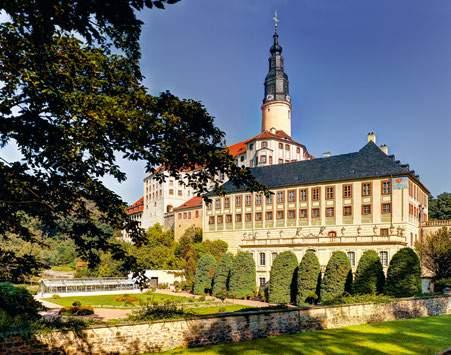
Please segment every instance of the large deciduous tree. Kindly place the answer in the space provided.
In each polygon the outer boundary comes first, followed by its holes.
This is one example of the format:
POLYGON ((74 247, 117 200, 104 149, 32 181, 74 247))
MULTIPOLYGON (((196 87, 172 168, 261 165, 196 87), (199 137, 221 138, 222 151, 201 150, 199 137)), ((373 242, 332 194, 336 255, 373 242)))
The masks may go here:
POLYGON ((429 218, 433 219, 446 220, 451 219, 451 193, 445 193, 447 192, 439 194, 436 198, 429 198, 428 212, 429 218))
POLYGON ((200 167, 182 181, 201 193, 206 192, 208 181, 215 181, 214 189, 222 182, 214 178, 223 172, 238 185, 244 185, 251 190, 264 189, 252 177, 249 170, 237 167, 225 148, 224 133, 215 127, 213 118, 200 103, 190 100, 182 100, 167 92, 154 98, 141 83, 139 38, 142 22, 136 18, 136 11, 154 7, 161 8, 176 1, 121 0, 106 2, 96 0, 56 1, 12 0, 1 2, 0 8, 9 18, 0 25, 0 149, 9 144, 16 146, 21 157, 14 161, 0 155, 0 207, 2 211, 0 222, 0 235, 12 233, 31 241, 33 236, 26 224, 26 218, 35 218, 44 234, 62 233, 74 239, 78 252, 94 266, 99 260, 100 251, 110 251, 115 259, 122 259, 128 268, 136 264, 134 258, 128 256, 118 244, 111 243, 111 230, 125 229, 138 245, 147 239, 136 222, 127 220, 123 200, 103 184, 102 177, 111 176, 121 183, 127 178, 115 160, 118 156, 131 160, 145 160, 147 172, 153 172, 159 180, 168 175, 181 178, 182 171, 200 167), (101 228, 106 223, 112 228, 101 228))

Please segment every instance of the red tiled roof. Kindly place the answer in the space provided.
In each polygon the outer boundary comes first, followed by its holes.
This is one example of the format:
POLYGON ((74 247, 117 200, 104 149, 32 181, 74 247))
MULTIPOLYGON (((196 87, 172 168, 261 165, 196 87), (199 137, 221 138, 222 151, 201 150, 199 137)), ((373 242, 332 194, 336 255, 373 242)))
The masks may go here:
POLYGON ((175 208, 174 207, 174 211, 184 210, 185 209, 200 208, 202 205, 202 197, 196 196, 195 196, 181 205, 175 208))
POLYGON ((143 212, 144 208, 144 197, 141 197, 140 199, 135 202, 131 205, 127 207, 127 214, 130 215, 138 213, 143 212))

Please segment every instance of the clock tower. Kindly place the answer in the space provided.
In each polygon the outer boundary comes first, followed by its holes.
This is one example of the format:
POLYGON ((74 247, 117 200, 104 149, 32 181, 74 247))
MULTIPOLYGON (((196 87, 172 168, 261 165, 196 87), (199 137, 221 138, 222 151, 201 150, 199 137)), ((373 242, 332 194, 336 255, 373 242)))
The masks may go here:
POLYGON ((265 88, 265 94, 261 108, 262 112, 262 131, 270 131, 273 129, 282 130, 291 137, 291 100, 289 94, 289 83, 287 74, 284 71, 284 59, 282 55, 282 48, 279 43, 277 12, 274 17, 275 27, 273 38, 273 44, 270 49, 269 68, 264 84, 265 88))

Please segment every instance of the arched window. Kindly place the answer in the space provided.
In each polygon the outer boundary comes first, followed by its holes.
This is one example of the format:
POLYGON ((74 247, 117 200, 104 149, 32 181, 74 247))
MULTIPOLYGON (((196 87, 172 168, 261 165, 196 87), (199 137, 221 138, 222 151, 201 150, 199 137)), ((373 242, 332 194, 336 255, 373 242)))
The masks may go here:
POLYGON ((335 231, 332 231, 328 232, 328 237, 336 237, 337 235, 335 231))
POLYGON ((171 205, 167 205, 166 212, 169 213, 173 211, 173 206, 171 205))

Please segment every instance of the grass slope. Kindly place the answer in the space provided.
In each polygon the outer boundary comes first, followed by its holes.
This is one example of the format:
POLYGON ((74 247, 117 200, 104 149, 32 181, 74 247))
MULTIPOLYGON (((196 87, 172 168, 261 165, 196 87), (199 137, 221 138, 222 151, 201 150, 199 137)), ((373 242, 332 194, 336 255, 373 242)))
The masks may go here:
MULTIPOLYGON (((63 306, 71 306, 74 301, 80 301, 84 305, 90 305, 95 307, 120 306, 126 306, 123 302, 117 300, 121 295, 95 295, 91 296, 75 296, 55 298, 47 298, 43 300, 63 306)), ((146 301, 162 303, 168 301, 180 303, 186 303, 190 302, 190 299, 186 297, 169 295, 156 293, 143 293, 139 294, 129 294, 129 296, 135 297, 139 300, 128 306, 138 306, 142 302, 146 302, 146 301)))
POLYGON ((192 354, 196 353, 212 355, 217 354, 225 355, 230 354, 250 355, 271 354, 307 354, 311 355, 336 354, 373 354, 377 355, 386 354, 435 354, 441 350, 451 347, 451 315, 445 316, 430 317, 353 326, 344 328, 302 333, 291 335, 270 337, 247 342, 231 344, 224 344, 208 347, 174 350, 165 354, 192 354))

